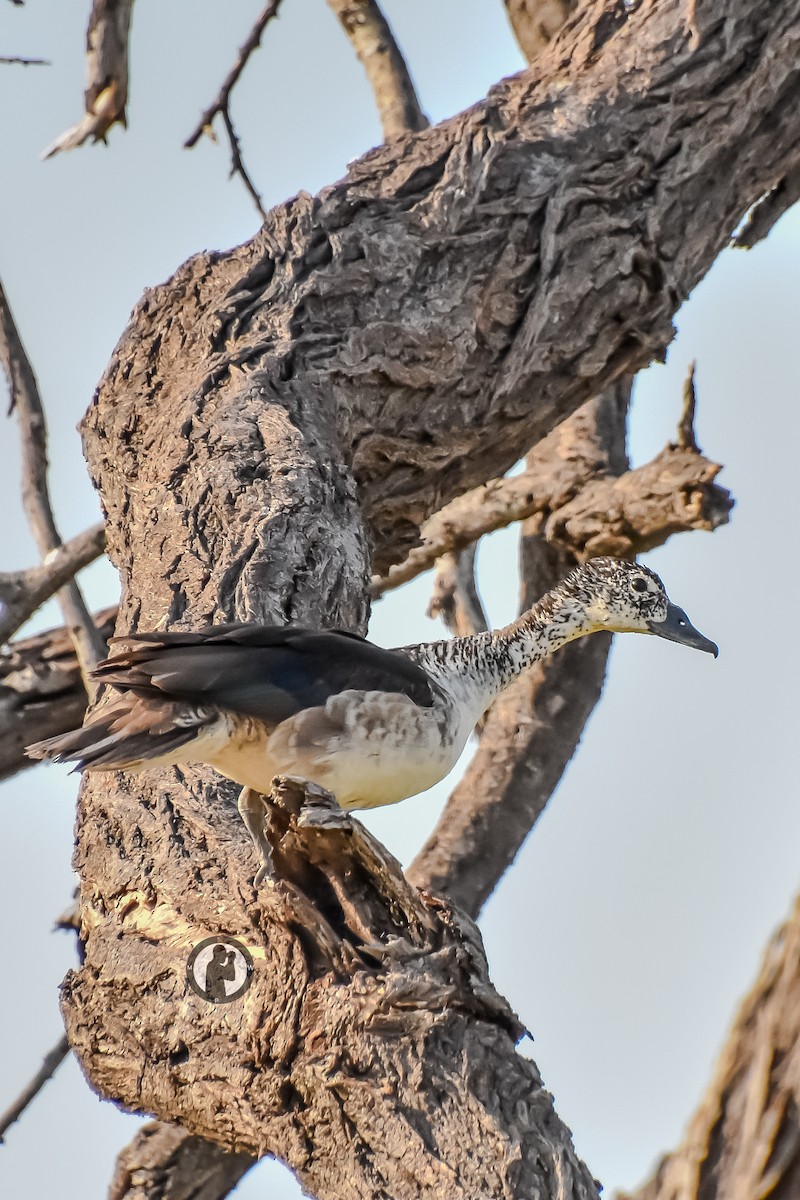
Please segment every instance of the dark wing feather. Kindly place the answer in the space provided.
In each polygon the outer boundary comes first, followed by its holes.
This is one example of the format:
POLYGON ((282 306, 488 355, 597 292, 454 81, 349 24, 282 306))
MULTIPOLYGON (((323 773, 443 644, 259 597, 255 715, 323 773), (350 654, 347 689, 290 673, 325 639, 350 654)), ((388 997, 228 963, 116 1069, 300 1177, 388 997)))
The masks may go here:
POLYGON ((253 624, 227 624, 192 632, 137 634, 119 640, 136 645, 99 664, 92 677, 138 696, 168 698, 198 705, 209 705, 245 714, 275 725, 304 709, 323 705, 331 696, 348 689, 373 690, 405 694, 422 707, 431 707, 434 698, 431 682, 425 672, 402 653, 381 648, 355 635, 343 632, 324 632, 296 627, 276 627, 253 624))

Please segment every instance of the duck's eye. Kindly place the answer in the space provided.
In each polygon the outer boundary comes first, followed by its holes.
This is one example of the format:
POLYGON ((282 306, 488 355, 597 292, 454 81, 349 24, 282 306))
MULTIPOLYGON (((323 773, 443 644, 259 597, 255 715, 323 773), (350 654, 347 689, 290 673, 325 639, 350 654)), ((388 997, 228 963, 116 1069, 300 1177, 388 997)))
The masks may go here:
POLYGON ((636 591, 641 593, 648 590, 647 581, 642 577, 635 577, 632 582, 632 588, 636 591))

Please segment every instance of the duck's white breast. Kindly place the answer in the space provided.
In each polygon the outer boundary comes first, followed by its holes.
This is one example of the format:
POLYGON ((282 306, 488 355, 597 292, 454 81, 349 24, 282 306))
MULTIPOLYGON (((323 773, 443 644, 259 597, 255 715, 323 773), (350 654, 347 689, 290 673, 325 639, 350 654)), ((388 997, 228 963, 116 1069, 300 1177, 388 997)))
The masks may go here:
POLYGON ((308 709, 281 723, 270 733, 252 721, 242 722, 237 732, 212 760, 212 765, 232 779, 263 792, 268 791, 272 777, 278 774, 298 775, 330 790, 344 808, 366 808, 390 804, 425 790, 446 776, 459 756, 472 727, 472 719, 445 698, 431 708, 421 708, 404 695, 376 692, 345 691, 318 708, 308 709))

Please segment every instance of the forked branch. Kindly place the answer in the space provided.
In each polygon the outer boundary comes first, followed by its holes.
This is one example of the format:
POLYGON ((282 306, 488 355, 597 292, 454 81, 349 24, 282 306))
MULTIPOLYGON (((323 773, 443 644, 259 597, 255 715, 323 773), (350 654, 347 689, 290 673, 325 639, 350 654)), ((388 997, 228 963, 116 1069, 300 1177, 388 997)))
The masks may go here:
MULTIPOLYGON (((22 460, 22 490, 25 512, 40 553, 45 560, 63 545, 52 511, 47 480, 47 437, 44 410, 33 369, 16 327, 6 295, 0 282, 0 363, 7 377, 10 395, 10 413, 16 414, 20 432, 22 460)), ((71 632, 85 684, 92 668, 105 653, 106 647, 93 622, 74 577, 59 590, 58 599, 65 622, 71 632)))

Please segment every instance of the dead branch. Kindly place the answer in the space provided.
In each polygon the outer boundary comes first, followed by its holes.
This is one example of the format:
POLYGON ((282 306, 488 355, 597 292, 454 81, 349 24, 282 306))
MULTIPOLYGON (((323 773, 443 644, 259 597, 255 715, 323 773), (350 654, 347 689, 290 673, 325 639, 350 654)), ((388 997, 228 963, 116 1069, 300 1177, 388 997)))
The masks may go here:
POLYGON ((407 65, 391 30, 376 0, 328 0, 329 6, 338 18, 351 43, 372 87, 386 143, 408 134, 427 128, 429 123, 420 106, 407 65))
POLYGON ((157 1197, 173 1200, 223 1200, 255 1162, 251 1156, 243 1153, 228 1153, 213 1143, 189 1134, 178 1126, 155 1122, 144 1125, 118 1156, 107 1200, 153 1200, 157 1197))
POLYGON ((477 545, 473 544, 458 552, 447 552, 436 561, 431 597, 427 609, 427 615, 432 618, 440 616, 450 632, 456 636, 466 636, 489 629, 488 622, 478 593, 475 576, 475 562, 477 545))
MULTIPOLYGON (((0 781, 34 765, 25 755, 24 747, 34 741, 76 728, 82 723, 88 701, 73 643, 68 631, 64 627, 9 644, 0 650, 0 781)), ((96 614, 94 619, 104 641, 113 634, 117 609, 113 608, 96 614)))
POLYGON ((800 198, 800 162, 797 162, 780 180, 752 209, 742 229, 733 240, 733 246, 744 249, 751 249, 766 237, 776 223, 800 198))
POLYGON ((683 390, 683 405, 678 427, 677 447, 681 449, 687 449, 698 454, 702 454, 696 439, 695 429, 696 407, 696 393, 695 384, 696 362, 691 362, 683 390))
POLYGON ((0 65, 21 65, 25 66, 36 65, 52 65, 51 61, 40 58, 35 58, 14 56, 10 57, 6 56, 0 56, 0 65))
POLYGON ((263 206, 263 201, 252 180, 246 168, 242 157, 240 143, 233 124, 229 109, 226 105, 221 111, 222 120, 228 139, 231 157, 231 167, 229 173, 229 179, 238 174, 242 180, 262 220, 266 219, 266 211, 263 206))
POLYGON ((516 476, 493 480, 456 499, 426 521, 420 529, 421 544, 413 549, 404 561, 391 567, 385 577, 373 576, 372 592, 374 599, 428 570, 442 554, 460 550, 492 531, 536 516, 541 520, 543 536, 552 543, 560 543, 575 553, 578 560, 605 553, 631 557, 662 544, 674 533, 691 529, 712 530, 725 520, 732 503, 729 493, 714 482, 722 467, 693 449, 670 444, 651 462, 618 478, 600 476, 587 485, 582 460, 550 461, 550 447, 542 464, 535 454, 533 467, 516 476))
POLYGON ((618 1200, 744 1200, 759 1197, 787 1200, 800 1195, 800 896, 787 921, 775 934, 767 948, 757 979, 741 1004, 706 1093, 691 1120, 681 1145, 661 1160, 652 1179, 633 1194, 618 1200))
POLYGON ((0 646, 7 642, 36 610, 80 571, 103 553, 105 542, 105 532, 103 523, 99 523, 51 552, 40 566, 17 572, 0 572, 0 646))
POLYGON ((19 1119, 44 1086, 52 1077, 64 1059, 69 1053, 70 1047, 65 1035, 44 1057, 41 1067, 12 1104, 0 1116, 0 1145, 4 1140, 9 1127, 19 1119))
POLYGON ((84 96, 84 115, 78 123, 64 132, 44 150, 41 157, 45 159, 82 145, 91 138, 94 142, 105 141, 107 133, 116 122, 126 126, 126 107, 128 95, 128 46, 133 0, 94 0, 87 30, 87 84, 84 96))
POLYGON ((267 25, 278 13, 282 0, 271 0, 264 7, 239 50, 235 61, 212 104, 203 112, 197 125, 184 143, 184 149, 192 149, 204 134, 215 140, 213 132, 213 122, 216 116, 221 116, 228 139, 231 156, 231 176, 239 174, 262 219, 266 218, 262 200, 245 167, 230 111, 230 97, 252 54, 259 48, 262 36, 267 25))
POLYGON ((529 63, 534 61, 548 46, 564 24, 567 18, 578 7, 578 0, 504 0, 509 21, 521 51, 529 63))
MULTIPOLYGON (((0 362, 7 377, 10 396, 9 412, 16 414, 20 432, 22 460, 22 495, 25 512, 40 553, 45 560, 63 545, 50 504, 47 476, 48 467, 46 426, 43 406, 34 373, 15 324, 8 300, 0 282, 0 362)), ((73 578, 56 593, 64 620, 72 635, 85 684, 92 668, 105 655, 106 646, 96 629, 76 582, 73 578)))

